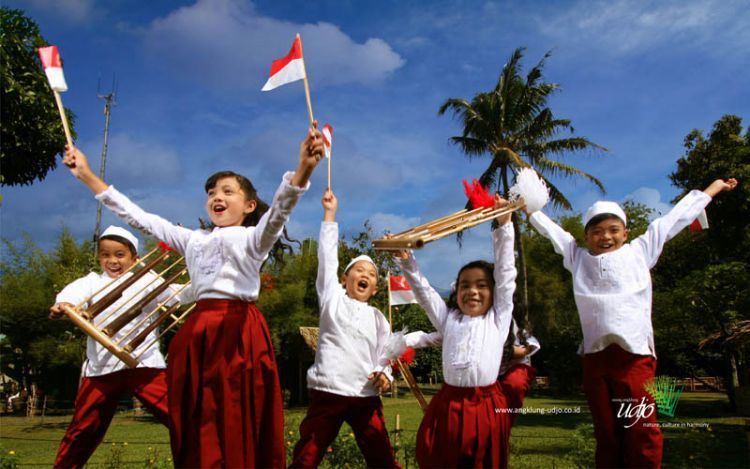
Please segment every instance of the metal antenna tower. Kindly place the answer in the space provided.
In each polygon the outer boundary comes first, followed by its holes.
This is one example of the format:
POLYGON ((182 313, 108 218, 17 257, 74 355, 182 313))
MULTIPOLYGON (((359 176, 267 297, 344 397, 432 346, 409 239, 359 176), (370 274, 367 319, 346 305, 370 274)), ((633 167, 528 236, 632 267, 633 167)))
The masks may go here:
MULTIPOLYGON (((101 79, 99 82, 97 92, 97 98, 102 99, 105 101, 104 109, 105 121, 102 152, 101 156, 100 177, 103 181, 105 177, 106 160, 108 148, 108 141, 111 107, 116 105, 115 97, 117 85, 115 76, 113 74, 112 89, 109 94, 99 94, 101 79)), ((100 231, 102 205, 100 201, 97 205, 96 223, 93 241, 96 247, 100 231)), ((96 250, 98 251, 98 246, 96 250)))

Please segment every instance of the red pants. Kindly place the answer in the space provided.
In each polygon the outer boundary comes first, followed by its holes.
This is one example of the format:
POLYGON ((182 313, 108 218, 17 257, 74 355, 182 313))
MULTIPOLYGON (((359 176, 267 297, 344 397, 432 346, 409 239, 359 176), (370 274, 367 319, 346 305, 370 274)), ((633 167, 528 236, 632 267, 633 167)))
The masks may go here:
POLYGON ((152 414, 164 425, 168 425, 168 416, 166 374, 163 369, 149 368, 124 369, 123 370, 99 376, 82 378, 75 402, 75 413, 59 447, 54 467, 59 468, 76 468, 83 467, 102 440, 111 422, 120 399, 125 392, 134 394, 152 414))
POLYGON ((170 343, 168 361, 170 432, 173 457, 176 467, 214 467, 283 468, 286 464, 283 429, 283 401, 271 337, 265 320, 255 304, 232 300, 199 300, 195 309, 170 343))
POLYGON ((614 343, 601 352, 583 355, 584 377, 584 389, 593 418, 596 441, 596 466, 600 468, 605 467, 643 467, 656 468, 660 467, 662 458, 663 438, 656 419, 656 406, 652 398, 644 388, 644 384, 655 377, 656 362, 655 357, 631 354, 614 343))
POLYGON ((506 400, 497 382, 487 386, 464 388, 445 384, 430 402, 418 431, 416 445, 416 454, 418 465, 423 468, 464 467, 480 467, 505 468, 508 464, 508 452, 510 432, 509 414, 501 411, 507 407, 506 400))
POLYGON ((310 468, 317 467, 323 458, 326 450, 336 437, 344 421, 350 425, 355 435, 357 443, 364 457, 368 467, 389 468, 401 468, 396 461, 386 428, 382 410, 382 403, 379 397, 357 397, 343 396, 311 389, 310 394, 310 404, 305 418, 300 425, 300 439, 294 449, 294 459, 291 468, 310 468))
MULTIPOLYGON (((499 381, 502 391, 506 398, 507 404, 509 409, 521 409, 525 398, 531 387, 532 382, 536 376, 536 369, 524 364, 517 364, 510 367, 501 377, 499 381)), ((510 413, 510 425, 514 425, 519 413, 510 413)))

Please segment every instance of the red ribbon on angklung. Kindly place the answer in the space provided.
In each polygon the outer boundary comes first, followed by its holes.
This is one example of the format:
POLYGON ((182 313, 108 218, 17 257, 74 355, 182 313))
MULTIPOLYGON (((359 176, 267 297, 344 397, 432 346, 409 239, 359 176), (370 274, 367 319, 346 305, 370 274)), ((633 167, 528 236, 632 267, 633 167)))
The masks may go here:
POLYGON ((477 179, 473 179, 473 183, 470 185, 464 178, 463 183, 465 192, 471 204, 474 209, 482 207, 487 208, 493 208, 495 204, 494 196, 489 193, 488 189, 482 186, 477 179))
POLYGON ((158 248, 159 248, 161 252, 169 252, 174 250, 173 248, 166 243, 162 241, 159 241, 158 244, 158 248))
POLYGON ((406 365, 409 365, 413 363, 416 354, 415 349, 411 347, 407 347, 403 354, 396 360, 392 361, 392 367, 394 371, 399 370, 399 360, 406 365))

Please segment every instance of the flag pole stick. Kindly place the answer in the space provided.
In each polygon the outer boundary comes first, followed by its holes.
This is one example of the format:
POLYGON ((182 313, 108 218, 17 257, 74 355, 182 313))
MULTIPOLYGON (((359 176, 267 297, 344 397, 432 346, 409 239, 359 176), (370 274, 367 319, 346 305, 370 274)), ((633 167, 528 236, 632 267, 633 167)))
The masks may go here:
POLYGON ((331 167, 332 151, 331 151, 328 158, 327 159, 327 169, 328 185, 328 189, 331 190, 331 167))
POLYGON ((393 330, 392 316, 391 295, 391 288, 390 281, 391 273, 389 270, 387 274, 388 296, 388 316, 391 333, 393 330))
POLYGON ((300 50, 302 54, 302 61, 304 73, 304 78, 303 78, 306 97, 307 106, 309 117, 311 127, 313 125, 314 119, 311 102, 310 94, 309 85, 304 57, 304 53, 300 34, 298 32, 295 38, 299 39, 300 45, 300 50))
POLYGON ((60 94, 57 90, 53 90, 53 92, 57 106, 62 122, 67 141, 67 144, 71 147, 73 146, 73 142, 66 115, 61 98, 60 94))

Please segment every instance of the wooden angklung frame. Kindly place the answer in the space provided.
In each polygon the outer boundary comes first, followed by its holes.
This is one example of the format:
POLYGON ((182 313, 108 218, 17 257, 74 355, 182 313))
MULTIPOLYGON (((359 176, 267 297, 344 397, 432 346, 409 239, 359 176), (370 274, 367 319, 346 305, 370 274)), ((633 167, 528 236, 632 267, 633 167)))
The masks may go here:
POLYGON ((179 285, 179 291, 174 292, 163 302, 159 302, 153 310, 148 312, 139 320, 144 308, 155 300, 187 271, 182 264, 183 259, 174 252, 161 246, 157 246, 122 275, 133 274, 92 303, 93 299, 100 295, 118 281, 119 277, 106 285, 75 307, 67 306, 62 310, 73 323, 119 359, 130 368, 138 367, 140 355, 159 342, 163 335, 184 319, 193 310, 195 304, 180 312, 181 305, 176 299, 177 295, 190 284, 179 285), (102 313, 123 298, 124 293, 147 274, 154 278, 147 285, 136 292, 133 297, 155 282, 162 282, 133 304, 127 301, 101 318, 102 313), (172 323, 162 329, 157 338, 146 345, 136 354, 136 350, 140 347, 151 333, 168 320, 172 318, 172 323), (115 338, 128 324, 135 322, 121 337, 115 338), (113 321, 106 320, 116 313, 120 313, 113 321), (160 272, 155 271, 167 263, 160 272), (174 300, 171 306, 166 305, 174 300), (140 328, 148 322, 145 328, 140 328), (96 324, 103 324, 102 328, 96 324))
POLYGON ((485 222, 493 220, 501 216, 524 207, 524 202, 520 200, 498 209, 485 207, 481 207, 470 210, 466 209, 396 234, 373 241, 373 249, 380 250, 420 249, 428 243, 459 232, 485 222))

